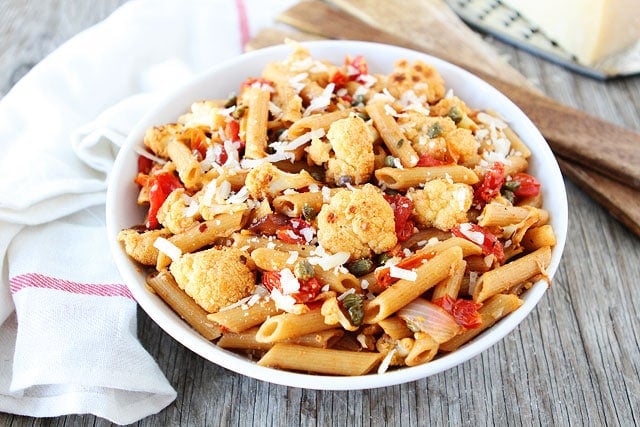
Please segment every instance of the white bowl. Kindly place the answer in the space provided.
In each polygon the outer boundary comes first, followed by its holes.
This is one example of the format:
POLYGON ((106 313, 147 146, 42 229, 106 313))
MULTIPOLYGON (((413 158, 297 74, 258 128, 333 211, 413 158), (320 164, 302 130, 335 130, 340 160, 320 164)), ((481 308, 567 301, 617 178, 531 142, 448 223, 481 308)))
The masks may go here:
MULTIPOLYGON (((208 98, 221 99, 236 91, 247 77, 258 77, 266 63, 284 59, 291 51, 291 47, 282 45, 245 54, 214 67, 170 94, 135 126, 120 151, 111 174, 106 207, 108 236, 113 256, 123 279, 142 308, 162 329, 183 345, 208 360, 233 371, 261 380, 289 386, 316 389, 344 390, 373 388, 399 384, 430 376, 460 364, 477 355, 503 338, 529 314, 540 300, 548 287, 546 282, 540 281, 522 295, 524 302, 522 306, 473 340, 452 353, 441 356, 423 365, 392 370, 385 373, 351 377, 316 375, 289 372, 260 366, 241 356, 220 348, 203 338, 177 315, 157 296, 145 289, 145 278, 139 267, 124 252, 116 237, 120 230, 142 222, 144 213, 136 204, 138 187, 132 182, 137 170, 137 155, 133 148, 142 145, 143 135, 147 127, 173 122, 196 101, 208 98)), ((529 171, 541 181, 545 208, 550 212, 551 223, 557 236, 557 245, 553 248, 551 262, 547 272, 552 278, 558 268, 566 239, 568 211, 564 183, 556 160, 545 140, 534 125, 516 105, 490 85, 471 74, 447 62, 418 52, 397 47, 373 43, 344 41, 320 41, 304 43, 315 59, 326 59, 337 64, 342 64, 346 55, 364 55, 372 72, 389 73, 395 61, 401 59, 415 60, 420 59, 435 66, 444 78, 447 86, 472 108, 491 109, 503 116, 533 152, 529 171)))

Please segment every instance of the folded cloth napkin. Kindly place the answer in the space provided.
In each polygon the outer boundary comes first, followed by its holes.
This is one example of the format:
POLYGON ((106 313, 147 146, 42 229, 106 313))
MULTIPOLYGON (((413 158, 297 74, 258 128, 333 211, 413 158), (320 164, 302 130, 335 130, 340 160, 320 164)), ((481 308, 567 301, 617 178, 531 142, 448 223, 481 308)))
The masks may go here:
POLYGON ((120 424, 131 423, 161 410, 174 400, 177 394, 136 336, 136 303, 120 277, 109 254, 104 223, 104 203, 108 176, 117 150, 130 128, 164 91, 224 59, 240 54, 244 43, 254 32, 271 23, 273 16, 292 4, 292 0, 133 0, 120 8, 106 20, 73 38, 36 66, 0 101, 0 138, 4 151, 0 159, 0 299, 0 411, 39 417, 88 412, 120 424))

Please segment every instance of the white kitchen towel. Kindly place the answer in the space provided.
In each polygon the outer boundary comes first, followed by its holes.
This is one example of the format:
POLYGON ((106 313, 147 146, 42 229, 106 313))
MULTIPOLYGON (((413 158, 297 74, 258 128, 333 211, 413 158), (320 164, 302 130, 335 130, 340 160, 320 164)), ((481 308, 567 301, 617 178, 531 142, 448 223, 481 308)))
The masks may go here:
POLYGON ((0 378, 0 411, 40 417, 87 412, 120 424, 131 423, 164 409, 177 395, 153 359, 140 344, 136 335, 136 304, 112 262, 106 240, 104 220, 104 202, 109 172, 119 146, 132 126, 162 94, 221 61, 239 54, 251 35, 273 22, 273 16, 293 4, 293 0, 131 0, 101 23, 75 36, 31 70, 0 102, 0 140, 4 151, 0 159, 0 378))

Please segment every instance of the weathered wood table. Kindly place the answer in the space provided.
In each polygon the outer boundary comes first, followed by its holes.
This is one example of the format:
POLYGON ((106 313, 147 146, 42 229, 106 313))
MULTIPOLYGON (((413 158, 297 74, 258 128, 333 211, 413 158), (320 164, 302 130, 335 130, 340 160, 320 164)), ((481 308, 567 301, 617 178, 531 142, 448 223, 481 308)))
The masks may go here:
MULTIPOLYGON (((163 332, 143 313, 139 312, 139 336, 143 345, 156 360, 178 393, 177 400, 162 412, 141 421, 139 425, 384 425, 634 425, 640 422, 640 241, 571 182, 566 181, 569 203, 569 234, 563 261, 552 287, 535 311, 502 342, 460 366, 429 378, 388 388, 348 392, 316 391, 274 385, 251 379, 219 367, 190 352, 163 332)), ((0 96, 5 94, 32 67, 74 34, 100 21, 125 1, 121 0, 84 1, 80 0, 1 0, 0 5, 0 96)), ((603 82, 580 76, 506 45, 491 41, 499 50, 510 57, 510 62, 552 98, 631 129, 640 129, 640 77, 603 82)), ((37 419, 0 413, 0 425, 106 425, 106 420, 86 415, 74 415, 53 419, 37 419)))

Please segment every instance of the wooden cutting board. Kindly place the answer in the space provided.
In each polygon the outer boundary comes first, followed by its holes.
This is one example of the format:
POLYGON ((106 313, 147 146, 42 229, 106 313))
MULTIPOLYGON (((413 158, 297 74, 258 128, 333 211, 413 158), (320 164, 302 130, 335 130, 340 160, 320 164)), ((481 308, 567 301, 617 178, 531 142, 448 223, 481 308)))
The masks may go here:
POLYGON ((463 67, 487 81, 509 97, 525 112, 541 131, 555 152, 622 183, 640 190, 640 134, 623 128, 581 111, 563 105, 545 96, 467 26, 440 0, 403 1, 397 0, 329 0, 335 7, 318 0, 307 0, 299 3, 279 16, 279 20, 307 33, 318 34, 328 38, 374 41, 398 45, 426 52, 463 67))
MULTIPOLYGON (((418 44, 372 26, 353 15, 341 9, 331 7, 324 2, 314 1, 303 1, 285 12, 279 17, 280 21, 288 24, 299 31, 288 33, 278 29, 269 29, 259 34, 250 42, 250 47, 257 48, 282 42, 285 37, 301 40, 324 38, 362 40, 393 44, 423 51, 450 61, 473 71, 503 91, 510 88, 519 96, 510 96, 519 99, 535 96, 542 98, 542 104, 561 115, 564 111, 570 118, 577 114, 583 118, 585 113, 564 106, 541 95, 524 76, 507 64, 487 45, 449 10, 440 11, 450 25, 438 27, 449 33, 454 32, 464 40, 477 39, 485 46, 473 50, 475 65, 480 67, 479 73, 473 66, 466 66, 458 57, 451 59, 430 49, 443 49, 432 40, 418 44), (494 72, 516 84, 507 84, 500 78, 493 76, 484 77, 486 72, 490 72, 488 63, 502 65, 494 72)), ((617 181, 611 179, 611 172, 605 175, 585 166, 586 160, 582 157, 582 163, 576 163, 580 156, 575 156, 572 150, 558 150, 554 144, 550 144, 559 158, 563 173, 571 179, 603 206, 615 217, 640 237, 640 191, 621 183, 624 179, 620 175, 616 176, 617 181)), ((372 20, 374 13, 366 14, 367 10, 377 10, 378 3, 365 0, 354 0, 347 3, 360 4, 355 12, 372 20)), ((630 138, 633 144, 637 144, 638 134, 622 129, 630 138)), ((603 120, 593 118, 598 122, 604 123, 607 128, 612 127, 621 129, 603 120)), ((547 133, 563 136, 562 132, 547 129, 547 133)), ((593 135, 585 135, 582 131, 583 137, 589 137, 589 143, 593 143, 593 135)), ((388 29, 393 30, 395 24, 390 23, 388 29)), ((440 46, 450 45, 439 40, 440 46)), ((638 168, 632 165, 633 171, 638 172, 638 168)), ((429 3, 442 3, 425 0, 429 3)), ((530 112, 525 111, 530 117, 530 112)))

